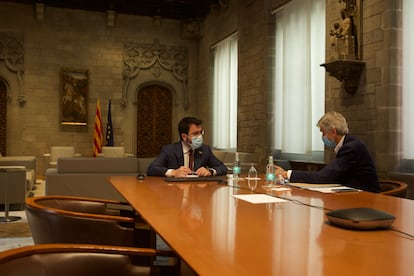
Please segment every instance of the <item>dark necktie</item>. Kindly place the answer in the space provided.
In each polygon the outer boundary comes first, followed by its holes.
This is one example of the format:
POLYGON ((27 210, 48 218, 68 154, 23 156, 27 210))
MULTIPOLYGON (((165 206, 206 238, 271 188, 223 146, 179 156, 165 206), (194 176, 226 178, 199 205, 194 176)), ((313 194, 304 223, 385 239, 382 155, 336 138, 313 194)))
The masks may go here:
POLYGON ((189 151, 189 167, 191 171, 193 171, 193 167, 194 159, 193 151, 191 148, 189 151))

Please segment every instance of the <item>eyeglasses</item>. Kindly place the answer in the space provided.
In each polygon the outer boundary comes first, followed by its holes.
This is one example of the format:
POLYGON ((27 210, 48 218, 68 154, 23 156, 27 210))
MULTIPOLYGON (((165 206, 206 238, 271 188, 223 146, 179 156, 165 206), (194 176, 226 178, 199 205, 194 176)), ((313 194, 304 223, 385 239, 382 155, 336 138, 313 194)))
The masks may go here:
POLYGON ((192 139, 201 136, 199 135, 204 136, 205 132, 203 129, 202 131, 200 131, 196 132, 191 135, 189 135, 192 139))

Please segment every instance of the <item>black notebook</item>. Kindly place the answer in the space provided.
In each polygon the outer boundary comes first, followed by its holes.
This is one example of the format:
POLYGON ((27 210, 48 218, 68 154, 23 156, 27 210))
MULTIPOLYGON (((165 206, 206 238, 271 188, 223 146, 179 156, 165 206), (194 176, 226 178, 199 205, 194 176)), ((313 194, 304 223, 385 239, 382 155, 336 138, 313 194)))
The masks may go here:
POLYGON ((209 176, 207 177, 168 177, 164 178, 165 181, 170 182, 205 182, 209 181, 224 182, 226 181, 226 178, 223 176, 209 176))

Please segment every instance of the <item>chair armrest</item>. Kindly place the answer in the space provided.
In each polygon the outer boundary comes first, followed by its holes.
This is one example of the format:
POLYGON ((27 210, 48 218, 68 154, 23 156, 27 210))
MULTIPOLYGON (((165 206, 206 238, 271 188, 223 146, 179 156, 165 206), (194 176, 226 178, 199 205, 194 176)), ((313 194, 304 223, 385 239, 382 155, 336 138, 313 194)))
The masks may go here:
POLYGON ((30 197, 26 199, 25 204, 25 208, 38 209, 42 209, 46 212, 70 216, 76 216, 85 218, 89 218, 101 220, 109 220, 119 222, 135 223, 135 217, 125 217, 113 215, 101 214, 85 213, 73 211, 64 210, 42 205, 41 201, 46 199, 51 200, 55 199, 58 200, 71 200, 86 201, 98 203, 102 203, 108 205, 128 205, 127 203, 119 202, 121 201, 89 198, 83 197, 59 196, 43 196, 39 197, 30 197))
POLYGON ((0 253, 0 263, 4 263, 11 260, 28 256, 35 254, 58 253, 65 253, 63 252, 72 253, 76 252, 83 253, 81 252, 94 253, 119 254, 127 255, 140 256, 160 256, 177 257, 176 252, 169 250, 160 250, 149 248, 143 248, 131 247, 108 245, 80 244, 64 244, 56 243, 54 244, 39 244, 31 246, 20 247, 5 251, 0 253))

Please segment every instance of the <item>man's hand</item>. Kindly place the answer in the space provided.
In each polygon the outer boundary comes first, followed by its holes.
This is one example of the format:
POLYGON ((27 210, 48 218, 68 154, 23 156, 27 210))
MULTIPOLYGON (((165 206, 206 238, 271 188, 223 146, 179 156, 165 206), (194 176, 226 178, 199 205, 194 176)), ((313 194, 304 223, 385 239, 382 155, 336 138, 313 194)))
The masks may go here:
POLYGON ((282 175, 283 178, 287 179, 288 177, 287 171, 285 171, 282 167, 278 166, 274 166, 276 167, 276 175, 282 175))
POLYGON ((195 173, 199 176, 211 176, 212 174, 208 169, 204 167, 200 167, 195 173))
POLYGON ((173 171, 173 175, 171 176, 176 177, 185 177, 193 172, 187 167, 182 166, 177 169, 173 171))

